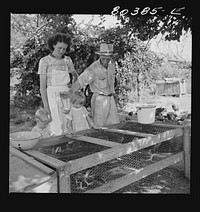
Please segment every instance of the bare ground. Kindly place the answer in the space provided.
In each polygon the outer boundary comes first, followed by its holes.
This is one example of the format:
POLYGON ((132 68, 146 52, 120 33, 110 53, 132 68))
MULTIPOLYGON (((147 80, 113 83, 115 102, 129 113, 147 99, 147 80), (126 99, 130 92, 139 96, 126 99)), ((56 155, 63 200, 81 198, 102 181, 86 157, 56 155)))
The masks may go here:
MULTIPOLYGON (((182 193, 189 194, 190 192, 190 182, 184 175, 184 165, 183 161, 180 162, 175 164, 149 176, 146 178, 142 179, 137 182, 130 185, 125 188, 124 188, 117 192, 128 193, 177 193, 184 194, 182 193)), ((191 114, 191 94, 185 94, 180 97, 164 96, 159 96, 154 99, 153 102, 156 106, 157 107, 165 107, 168 111, 172 111, 171 105, 174 104, 178 105, 179 109, 182 111, 186 111, 191 114)), ((132 109, 134 110, 138 103, 130 103, 127 108, 128 113, 132 109)))

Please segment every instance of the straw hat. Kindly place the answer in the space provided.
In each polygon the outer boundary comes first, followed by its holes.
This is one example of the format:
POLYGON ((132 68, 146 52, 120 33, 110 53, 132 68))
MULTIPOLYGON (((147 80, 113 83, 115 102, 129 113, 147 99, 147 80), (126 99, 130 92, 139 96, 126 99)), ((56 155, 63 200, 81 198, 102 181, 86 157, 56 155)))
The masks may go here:
POLYGON ((96 52, 96 54, 102 55, 109 56, 113 55, 113 44, 109 44, 104 43, 100 44, 100 51, 96 52))

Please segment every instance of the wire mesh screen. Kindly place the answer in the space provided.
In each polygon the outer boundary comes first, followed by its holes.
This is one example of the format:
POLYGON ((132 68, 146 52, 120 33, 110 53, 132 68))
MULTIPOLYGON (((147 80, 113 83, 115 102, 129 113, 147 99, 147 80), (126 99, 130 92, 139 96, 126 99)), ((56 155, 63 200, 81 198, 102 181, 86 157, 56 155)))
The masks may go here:
MULTIPOLYGON (((169 193, 177 187, 177 177, 185 179, 184 169, 183 171, 172 166, 170 166, 150 175, 137 181, 114 192, 115 193, 169 193)), ((183 151, 183 136, 179 136, 170 140, 162 142, 162 143, 154 145, 138 151, 141 155, 137 155, 140 156, 140 163, 143 167, 144 166, 157 162, 165 158, 172 156, 172 155, 177 153, 183 151)))
POLYGON ((179 194, 182 193, 189 193, 190 186, 185 177, 184 170, 173 166, 168 167, 139 180, 114 192, 114 193, 133 194, 146 194, 144 193, 152 194, 156 194, 160 193, 164 194, 175 193, 179 194), (177 179, 178 178, 180 182, 181 179, 181 185, 177 183, 177 179))
MULTIPOLYGON (((92 189, 96 188, 126 175, 130 173, 134 173, 140 170, 146 166, 168 157, 183 150, 183 135, 178 137, 174 138, 152 146, 145 148, 139 150, 97 165, 95 165, 89 168, 75 173, 70 175, 71 183, 71 193, 82 193, 92 189)), ((108 147, 74 139, 70 139, 65 143, 59 144, 52 146, 40 148, 39 152, 40 151, 46 154, 65 162, 87 156, 93 153, 99 152, 111 148, 108 147)), ((123 144, 134 141, 134 140, 143 138, 142 136, 138 136, 126 134, 107 131, 103 129, 94 129, 84 134, 84 136, 96 138, 101 139, 108 141, 118 142, 119 144, 123 144)), ((126 130, 134 132, 138 132, 150 134, 157 134, 176 128, 170 127, 164 127, 148 125, 144 125, 136 123, 126 123, 121 126, 115 127, 118 129, 126 130)))
POLYGON ((109 141, 111 141, 122 144, 126 143, 131 142, 137 139, 143 138, 145 137, 132 135, 125 134, 114 132, 110 132, 106 130, 102 129, 96 129, 98 130, 94 130, 90 132, 84 134, 85 136, 101 139, 109 141))
POLYGON ((70 141, 65 142, 67 143, 57 144, 58 145, 44 147, 39 149, 39 151, 50 156, 58 159, 65 162, 76 159, 81 158, 88 155, 108 149, 109 147, 98 145, 90 143, 83 141, 79 141, 74 139, 70 139, 70 141))
POLYGON ((182 136, 166 141, 165 141, 160 144, 154 145, 137 151, 130 154, 125 155, 109 161, 92 167, 76 173, 71 176, 71 192, 76 193, 82 193, 87 191, 98 187, 110 182, 111 181, 117 179, 126 175, 127 174, 139 171, 146 166, 159 161, 170 156, 183 150, 182 140, 182 136))
MULTIPOLYGON (((142 133, 151 134, 155 135, 166 131, 169 130, 177 128, 175 127, 168 127, 156 126, 149 124, 143 124, 131 122, 128 122, 124 123, 124 124, 120 126, 117 126, 114 128, 118 129, 131 131, 136 132, 142 133)), ((113 128, 111 127, 110 127, 108 128, 113 128)))

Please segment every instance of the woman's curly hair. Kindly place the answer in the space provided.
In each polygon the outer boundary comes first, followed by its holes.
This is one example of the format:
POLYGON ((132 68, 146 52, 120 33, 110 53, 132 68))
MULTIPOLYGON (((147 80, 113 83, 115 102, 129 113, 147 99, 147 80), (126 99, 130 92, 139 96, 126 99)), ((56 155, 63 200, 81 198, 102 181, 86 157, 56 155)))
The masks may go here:
POLYGON ((47 39, 47 45, 51 52, 52 50, 53 52, 54 48, 53 46, 57 44, 59 42, 61 42, 67 44, 67 47, 66 52, 69 52, 70 51, 70 47, 72 43, 72 40, 69 34, 59 33, 57 33, 51 36, 47 39))

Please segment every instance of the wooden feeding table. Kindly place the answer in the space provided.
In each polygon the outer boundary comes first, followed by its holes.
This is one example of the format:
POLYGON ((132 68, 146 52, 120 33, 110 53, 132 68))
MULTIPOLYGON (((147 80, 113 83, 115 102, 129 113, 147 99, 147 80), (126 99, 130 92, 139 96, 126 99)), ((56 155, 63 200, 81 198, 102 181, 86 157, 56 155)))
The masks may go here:
POLYGON ((56 171, 57 175, 57 191, 61 193, 109 193, 114 192, 128 185, 178 162, 184 159, 186 177, 190 178, 190 136, 189 132, 190 128, 188 126, 184 127, 178 125, 154 124, 140 124, 134 121, 130 121, 104 127, 100 129, 93 129, 87 130, 71 135, 58 136, 46 139, 42 139, 34 149, 28 151, 24 151, 24 154, 34 158, 34 159, 56 171))

